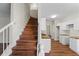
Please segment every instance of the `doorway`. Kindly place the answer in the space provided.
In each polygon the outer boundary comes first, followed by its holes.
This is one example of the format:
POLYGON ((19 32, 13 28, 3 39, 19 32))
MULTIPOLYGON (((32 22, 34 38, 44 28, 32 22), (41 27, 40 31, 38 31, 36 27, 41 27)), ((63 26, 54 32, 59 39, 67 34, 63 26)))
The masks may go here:
POLYGON ((59 40, 60 32, 60 26, 56 26, 57 30, 56 34, 57 36, 57 40, 59 40))

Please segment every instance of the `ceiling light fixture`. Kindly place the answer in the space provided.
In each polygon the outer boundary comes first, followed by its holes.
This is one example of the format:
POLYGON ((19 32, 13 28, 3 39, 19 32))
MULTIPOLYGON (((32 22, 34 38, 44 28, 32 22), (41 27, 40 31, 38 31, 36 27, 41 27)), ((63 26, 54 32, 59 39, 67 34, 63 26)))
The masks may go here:
POLYGON ((49 18, 56 18, 57 16, 58 15, 53 15, 49 18))

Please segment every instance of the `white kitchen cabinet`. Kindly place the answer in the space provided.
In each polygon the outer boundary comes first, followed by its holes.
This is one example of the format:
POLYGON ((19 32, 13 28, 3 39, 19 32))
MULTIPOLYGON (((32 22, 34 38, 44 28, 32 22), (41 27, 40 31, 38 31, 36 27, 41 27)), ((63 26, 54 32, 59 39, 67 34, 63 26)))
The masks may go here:
POLYGON ((73 38, 70 38, 70 42, 69 47, 74 51, 78 50, 77 49, 77 40, 73 38))
POLYGON ((59 36, 59 41, 61 44, 62 40, 62 36, 59 36))
POLYGON ((60 30, 66 30, 67 29, 66 25, 62 26, 64 25, 60 26, 60 30))
POLYGON ((70 42, 69 46, 71 50, 72 50, 78 54, 79 54, 79 39, 71 38, 70 37, 70 42))
POLYGON ((64 45, 69 45, 69 36, 60 36, 60 38, 59 42, 64 45))
POLYGON ((79 30, 79 23, 77 24, 78 23, 74 24, 74 28, 75 30, 79 30))

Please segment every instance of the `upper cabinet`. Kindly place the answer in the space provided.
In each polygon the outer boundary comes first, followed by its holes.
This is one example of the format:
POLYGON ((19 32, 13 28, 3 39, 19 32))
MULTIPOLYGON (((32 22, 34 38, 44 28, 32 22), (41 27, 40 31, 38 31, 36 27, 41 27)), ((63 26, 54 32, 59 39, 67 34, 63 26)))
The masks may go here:
POLYGON ((74 22, 74 30, 79 30, 79 19, 76 19, 74 22))
POLYGON ((67 27, 65 25, 61 25, 63 26, 60 26, 60 30, 67 30, 67 27))
POLYGON ((79 30, 79 24, 77 23, 75 24, 74 25, 74 30, 79 30))

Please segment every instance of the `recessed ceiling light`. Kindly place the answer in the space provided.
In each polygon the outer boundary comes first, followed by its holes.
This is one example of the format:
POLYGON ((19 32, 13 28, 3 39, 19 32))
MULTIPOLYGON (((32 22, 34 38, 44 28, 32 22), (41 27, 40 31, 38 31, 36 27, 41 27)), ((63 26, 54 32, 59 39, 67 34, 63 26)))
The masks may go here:
POLYGON ((49 18, 56 18, 57 16, 58 15, 53 15, 49 18))

